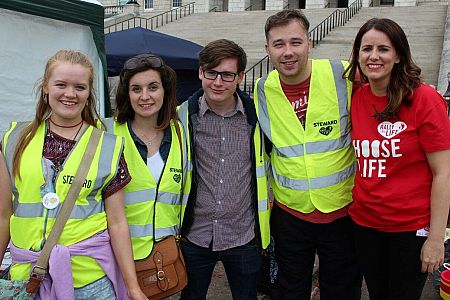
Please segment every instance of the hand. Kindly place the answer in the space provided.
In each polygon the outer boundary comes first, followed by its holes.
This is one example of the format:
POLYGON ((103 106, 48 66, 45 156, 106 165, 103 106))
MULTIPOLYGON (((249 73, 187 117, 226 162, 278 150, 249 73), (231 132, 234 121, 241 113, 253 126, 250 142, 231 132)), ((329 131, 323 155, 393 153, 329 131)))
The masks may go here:
POLYGON ((128 290, 128 295, 130 300, 148 300, 147 296, 142 292, 140 288, 136 288, 138 289, 132 289, 128 290))
POLYGON ((422 265, 421 270, 423 273, 428 272, 430 273, 439 268, 439 266, 443 264, 444 260, 444 241, 439 239, 433 239, 427 238, 421 250, 421 257, 422 265))

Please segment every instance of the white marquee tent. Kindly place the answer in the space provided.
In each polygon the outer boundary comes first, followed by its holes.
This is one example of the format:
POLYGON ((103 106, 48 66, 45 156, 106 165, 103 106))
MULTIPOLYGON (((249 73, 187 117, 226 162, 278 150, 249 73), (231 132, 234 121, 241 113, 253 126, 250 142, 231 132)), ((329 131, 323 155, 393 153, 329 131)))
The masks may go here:
POLYGON ((8 128, 11 121, 33 120, 37 98, 35 86, 42 76, 47 59, 57 51, 61 49, 72 49, 81 51, 87 54, 93 62, 96 71, 95 88, 100 114, 109 116, 110 108, 107 87, 107 80, 103 25, 104 17, 104 8, 97 0, 0 0, 0 7, 0 138, 8 128))

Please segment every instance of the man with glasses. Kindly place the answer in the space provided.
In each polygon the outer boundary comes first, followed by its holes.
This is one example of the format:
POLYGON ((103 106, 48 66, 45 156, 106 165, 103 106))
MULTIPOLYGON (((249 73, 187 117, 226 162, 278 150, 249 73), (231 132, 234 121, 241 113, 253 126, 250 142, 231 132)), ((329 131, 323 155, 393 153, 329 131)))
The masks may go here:
POLYGON ((180 119, 187 134, 191 152, 190 160, 192 171, 192 180, 191 193, 187 203, 181 232, 183 237, 181 244, 188 275, 188 285, 182 293, 181 299, 205 299, 215 265, 219 261, 223 262, 232 294, 234 299, 256 299, 256 281, 261 262, 261 249, 266 248, 269 242, 269 208, 267 196, 267 181, 265 169, 263 139, 257 123, 256 113, 252 100, 238 89, 246 66, 246 55, 243 49, 232 41, 221 39, 209 43, 199 54, 199 76, 203 87, 181 105, 178 112, 180 119))

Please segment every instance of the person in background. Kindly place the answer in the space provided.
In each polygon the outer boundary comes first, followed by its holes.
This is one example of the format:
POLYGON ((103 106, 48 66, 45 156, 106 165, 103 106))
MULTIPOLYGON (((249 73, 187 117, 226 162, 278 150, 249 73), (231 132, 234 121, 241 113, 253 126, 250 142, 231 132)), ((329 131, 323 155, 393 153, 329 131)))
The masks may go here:
MULTIPOLYGON (((10 249, 13 261, 10 273, 12 280, 27 280, 30 275, 31 266, 36 259, 54 225, 60 207, 66 196, 96 123, 95 99, 93 92, 93 67, 88 57, 81 52, 70 50, 60 50, 47 61, 43 78, 38 90, 39 99, 37 104, 35 117, 32 122, 14 123, 2 139, 2 146, 7 168, 0 168, 2 181, 13 179, 11 183, 13 197, 2 197, 0 207, 0 255, 2 260, 7 240, 11 239, 10 249)), ((138 286, 132 255, 130 237, 124 210, 124 197, 123 188, 130 179, 122 153, 122 139, 103 132, 84 184, 77 198, 71 214, 53 251, 49 264, 49 273, 38 292, 41 299, 147 299, 138 286)))
POLYGON ((226 272, 233 299, 256 299, 256 289, 257 277, 261 262, 261 250, 267 247, 270 239, 269 224, 269 208, 266 172, 264 156, 264 140, 258 124, 254 107, 250 98, 237 88, 242 79, 246 64, 246 54, 242 48, 230 40, 221 39, 209 42, 199 54, 199 77, 203 87, 179 107, 178 113, 191 146, 190 161, 192 172, 192 185, 182 227, 182 251, 185 259, 188 276, 188 286, 182 291, 181 299, 205 299, 211 280, 212 273, 217 262, 222 261, 226 272))
POLYGON ((165 64, 160 57, 150 54, 140 54, 127 60, 120 74, 120 81, 115 99, 117 106, 114 119, 105 120, 108 131, 125 138, 124 153, 132 179, 125 189, 126 212, 131 234, 134 260, 140 260, 149 256, 152 251, 154 242, 170 235, 178 236, 182 210, 183 190, 187 175, 182 163, 186 163, 182 148, 184 141, 177 118, 176 110, 177 102, 175 97, 176 89, 176 72, 165 64))
POLYGON ((353 95, 351 109, 352 131, 351 136, 358 164, 353 193, 353 203, 349 211, 354 223, 357 256, 372 300, 385 299, 419 299, 427 277, 427 273, 437 269, 444 261, 444 237, 449 209, 450 187, 450 125, 445 101, 434 88, 422 83, 420 76, 421 70, 413 61, 407 38, 401 27, 391 19, 375 18, 368 21, 359 29, 354 42, 350 63, 345 74, 352 81, 358 71, 366 84, 353 95))
POLYGON ((347 63, 339 60, 309 59, 311 44, 308 32, 309 22, 301 10, 289 9, 278 12, 267 19, 265 26, 266 43, 265 48, 275 69, 266 76, 257 80, 254 95, 255 106, 262 131, 271 142, 272 149, 270 154, 271 170, 271 186, 275 197, 271 218, 271 230, 274 241, 275 257, 278 268, 272 299, 311 299, 312 275, 316 253, 319 258, 319 282, 321 299, 344 300, 360 299, 362 278, 356 260, 351 220, 348 215, 355 170, 355 156, 351 145, 349 111, 353 84, 341 77, 347 63))

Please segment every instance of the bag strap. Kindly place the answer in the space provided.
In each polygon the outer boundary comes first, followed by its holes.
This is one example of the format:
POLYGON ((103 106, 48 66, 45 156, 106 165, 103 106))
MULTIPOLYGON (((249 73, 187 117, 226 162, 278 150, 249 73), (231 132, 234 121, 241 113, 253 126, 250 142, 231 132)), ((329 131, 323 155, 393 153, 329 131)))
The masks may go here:
POLYGON ((49 259, 52 250, 59 240, 60 236, 69 217, 73 209, 76 199, 77 199, 88 172, 92 163, 93 158, 102 134, 100 130, 94 127, 91 135, 88 144, 76 173, 74 180, 71 185, 59 212, 54 225, 46 241, 35 266, 32 269, 29 282, 27 285, 27 292, 31 293, 35 293, 39 287, 40 283, 44 278, 47 272, 49 259))

